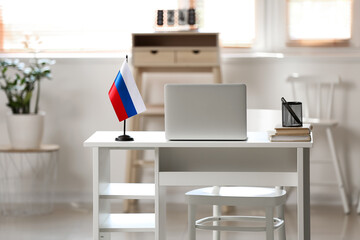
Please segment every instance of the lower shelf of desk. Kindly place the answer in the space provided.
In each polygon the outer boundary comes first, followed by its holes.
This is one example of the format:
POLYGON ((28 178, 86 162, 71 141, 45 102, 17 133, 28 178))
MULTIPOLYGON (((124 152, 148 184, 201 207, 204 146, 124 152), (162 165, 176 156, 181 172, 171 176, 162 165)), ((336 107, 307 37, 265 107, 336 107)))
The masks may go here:
POLYGON ((154 184, 142 183, 109 183, 99 195, 100 199, 154 199, 155 197, 155 186, 154 184))
POLYGON ((102 232, 155 232, 155 213, 123 213, 121 214, 110 214, 100 226, 99 231, 102 232))
POLYGON ((268 186, 282 186, 282 183, 287 182, 287 186, 298 186, 298 176, 297 172, 214 172, 188 172, 175 171, 171 172, 159 172, 159 185, 164 186, 219 186, 217 185, 224 186, 236 185, 247 186, 265 186, 264 182, 268 182, 269 185, 265 185, 268 186), (233 181, 237 178, 237 183, 233 181))

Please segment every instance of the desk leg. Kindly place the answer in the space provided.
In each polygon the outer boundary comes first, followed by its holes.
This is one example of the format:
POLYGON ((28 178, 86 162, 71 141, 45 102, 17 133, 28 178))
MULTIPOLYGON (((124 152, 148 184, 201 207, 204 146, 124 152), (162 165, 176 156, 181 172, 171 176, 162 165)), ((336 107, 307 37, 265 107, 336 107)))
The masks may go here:
POLYGON ((309 166, 309 157, 310 157, 308 148, 297 148, 297 167, 298 175, 297 198, 298 226, 298 240, 310 240, 310 184, 309 177, 310 179, 309 166))
POLYGON ((166 187, 161 186, 157 186, 156 189, 156 193, 155 214, 155 221, 156 219, 155 226, 155 239, 158 240, 166 240, 166 187))
POLYGON ((166 240, 166 187, 162 186, 160 186, 159 181, 159 150, 157 147, 155 150, 155 165, 154 169, 155 175, 155 240, 166 240))
POLYGON ((107 187, 110 181, 110 150, 103 148, 93 148, 93 239, 96 240, 100 239, 103 240, 110 240, 110 233, 100 233, 99 230, 101 224, 109 217, 110 211, 110 202, 105 200, 100 200, 99 197, 100 193, 107 187))

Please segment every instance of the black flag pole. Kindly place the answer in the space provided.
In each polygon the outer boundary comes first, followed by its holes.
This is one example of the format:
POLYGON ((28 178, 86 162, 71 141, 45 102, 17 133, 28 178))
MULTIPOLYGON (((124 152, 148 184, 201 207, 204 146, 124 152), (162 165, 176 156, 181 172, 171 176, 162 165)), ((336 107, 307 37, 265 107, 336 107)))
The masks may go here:
POLYGON ((126 120, 122 121, 124 122, 123 133, 123 135, 121 135, 115 138, 116 141, 134 141, 134 139, 128 135, 126 135, 126 120))
MULTIPOLYGON (((121 135, 115 138, 116 141, 134 141, 134 139, 128 135, 126 135, 126 118, 123 122, 123 135, 121 135)), ((128 64, 128 55, 126 55, 126 61, 128 64)))

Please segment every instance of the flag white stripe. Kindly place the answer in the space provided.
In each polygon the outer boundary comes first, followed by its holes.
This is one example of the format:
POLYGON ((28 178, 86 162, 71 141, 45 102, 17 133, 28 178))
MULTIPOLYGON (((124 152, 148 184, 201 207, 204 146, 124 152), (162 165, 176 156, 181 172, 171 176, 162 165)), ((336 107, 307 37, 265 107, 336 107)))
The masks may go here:
POLYGON ((133 77, 130 69, 128 65, 125 60, 122 66, 120 71, 121 73, 129 93, 134 105, 136 110, 138 114, 144 112, 146 109, 145 105, 137 87, 136 83, 133 77))

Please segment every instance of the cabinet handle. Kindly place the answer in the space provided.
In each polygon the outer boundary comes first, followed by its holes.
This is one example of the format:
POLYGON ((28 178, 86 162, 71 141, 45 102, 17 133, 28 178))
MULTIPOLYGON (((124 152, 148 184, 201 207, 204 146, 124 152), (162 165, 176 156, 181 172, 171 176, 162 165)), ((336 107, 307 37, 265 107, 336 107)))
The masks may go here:
POLYGON ((158 50, 151 50, 152 55, 153 54, 157 54, 158 52, 158 50))
POLYGON ((199 54, 200 52, 200 50, 193 50, 192 52, 195 54, 199 54))

